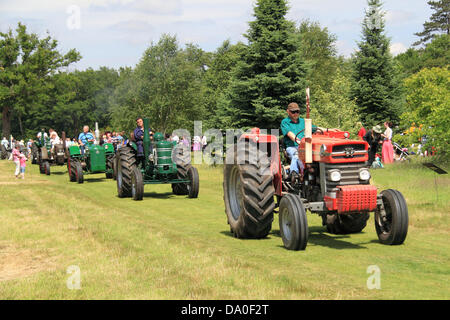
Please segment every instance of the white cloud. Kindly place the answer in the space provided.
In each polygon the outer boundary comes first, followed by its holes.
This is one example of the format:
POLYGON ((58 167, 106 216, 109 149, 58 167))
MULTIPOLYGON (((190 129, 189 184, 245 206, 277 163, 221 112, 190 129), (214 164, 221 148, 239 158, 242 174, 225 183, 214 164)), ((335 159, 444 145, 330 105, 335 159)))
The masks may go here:
POLYGON ((395 56, 402 53, 406 52, 408 48, 402 43, 398 42, 396 43, 392 43, 390 49, 390 53, 394 56, 395 56))

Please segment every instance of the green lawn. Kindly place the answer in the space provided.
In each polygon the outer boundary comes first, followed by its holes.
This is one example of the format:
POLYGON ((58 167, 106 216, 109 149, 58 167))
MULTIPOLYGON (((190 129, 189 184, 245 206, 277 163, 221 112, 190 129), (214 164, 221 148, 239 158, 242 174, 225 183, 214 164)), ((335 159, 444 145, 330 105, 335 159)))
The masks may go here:
POLYGON ((145 186, 145 200, 138 202, 117 197, 115 182, 104 179, 104 175, 85 176, 85 184, 69 183, 66 167, 52 167, 52 176, 39 175, 37 166, 28 165, 25 180, 16 180, 13 175, 14 165, 9 161, 0 161, 0 299, 450 299, 450 261, 449 220, 450 178, 446 175, 435 178, 435 173, 416 164, 397 164, 373 172, 374 183, 381 190, 394 187, 403 193, 409 206, 410 221, 409 233, 404 245, 394 247, 381 245, 378 241, 372 217, 363 233, 347 236, 339 236, 326 233, 319 216, 309 215, 310 238, 306 251, 296 252, 285 250, 279 235, 278 219, 276 215, 271 234, 264 240, 237 240, 230 235, 223 204, 222 169, 199 166, 200 190, 198 200, 172 195, 170 185, 145 186), (381 272, 381 289, 368 290, 366 282, 369 276, 366 269, 372 265, 378 266, 381 272), (81 290, 68 290, 68 266, 79 266, 81 278, 81 290))

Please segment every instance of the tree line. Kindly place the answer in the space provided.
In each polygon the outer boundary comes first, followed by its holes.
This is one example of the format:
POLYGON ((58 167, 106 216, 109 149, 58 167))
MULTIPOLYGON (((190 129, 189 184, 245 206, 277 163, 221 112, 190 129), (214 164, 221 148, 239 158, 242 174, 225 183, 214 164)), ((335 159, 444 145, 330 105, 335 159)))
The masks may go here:
MULTIPOLYGON (((336 47, 337 36, 315 21, 304 20, 297 23, 287 20, 288 0, 257 0, 254 8, 253 18, 245 34, 246 41, 233 44, 227 39, 213 52, 205 51, 195 44, 180 45, 176 35, 163 34, 158 41, 150 44, 135 67, 114 69, 106 67, 68 72, 68 67, 82 58, 75 48, 61 54, 57 41, 48 36, 42 39, 27 30, 26 26, 20 23, 14 31, 0 32, 0 87, 1 127, 3 136, 13 135, 20 138, 31 138, 42 128, 52 128, 74 137, 85 124, 99 123, 100 128, 129 131, 134 128, 136 116, 150 117, 153 130, 169 133, 180 127, 192 131, 194 120, 203 120, 203 129, 249 128, 256 126, 267 129, 278 128, 288 103, 293 101, 305 106, 305 87, 311 87, 311 116, 314 122, 326 127, 338 127, 356 134, 358 120, 368 127, 390 120, 397 126, 397 134, 415 126, 420 127, 441 151, 447 150, 449 141, 448 125, 450 121, 448 113, 449 45, 450 0, 428 1, 434 13, 424 25, 424 30, 415 34, 421 39, 405 52, 394 57, 390 53, 390 40, 385 30, 384 14, 380 0, 368 0, 358 48, 350 58, 339 56, 336 47)), ((411 135, 398 137, 404 144, 413 141, 418 137, 411 135)))

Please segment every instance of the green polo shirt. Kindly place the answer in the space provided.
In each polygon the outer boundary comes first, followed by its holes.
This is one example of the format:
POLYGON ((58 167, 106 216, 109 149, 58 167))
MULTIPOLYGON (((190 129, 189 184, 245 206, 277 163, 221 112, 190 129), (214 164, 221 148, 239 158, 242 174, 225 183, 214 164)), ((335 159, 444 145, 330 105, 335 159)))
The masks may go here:
MULTIPOLYGON (((281 123, 281 130, 282 134, 284 137, 284 143, 286 147, 286 148, 291 147, 296 147, 299 145, 298 144, 290 139, 287 135, 290 132, 294 133, 294 135, 305 129, 305 120, 302 118, 298 118, 298 122, 294 122, 290 117, 283 119, 281 123)), ((304 136, 304 131, 297 136, 301 140, 304 136)), ((312 131, 315 132, 317 127, 313 125, 312 131)))

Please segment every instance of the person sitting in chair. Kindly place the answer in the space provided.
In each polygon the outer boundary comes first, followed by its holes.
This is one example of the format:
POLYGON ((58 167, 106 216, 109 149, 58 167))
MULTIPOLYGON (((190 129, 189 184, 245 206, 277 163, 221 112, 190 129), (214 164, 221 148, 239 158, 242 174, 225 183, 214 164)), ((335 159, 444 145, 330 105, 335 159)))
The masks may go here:
MULTIPOLYGON (((293 184, 298 178, 303 176, 304 165, 298 156, 298 146, 304 136, 305 122, 304 118, 300 118, 300 108, 297 103, 293 102, 288 105, 286 112, 289 116, 281 121, 281 131, 284 137, 283 140, 287 154, 291 161, 290 166, 289 179, 293 184)), ((337 131, 337 129, 326 129, 319 127, 313 125, 312 131, 314 132, 318 129, 325 131, 325 130, 332 131, 337 131)))

